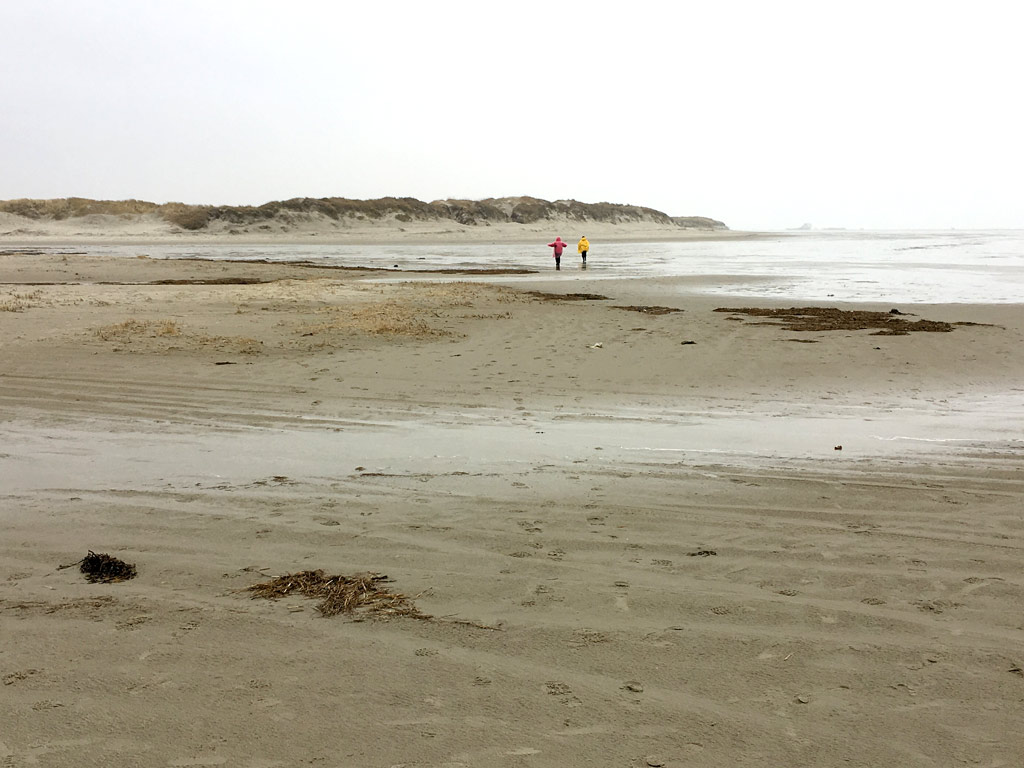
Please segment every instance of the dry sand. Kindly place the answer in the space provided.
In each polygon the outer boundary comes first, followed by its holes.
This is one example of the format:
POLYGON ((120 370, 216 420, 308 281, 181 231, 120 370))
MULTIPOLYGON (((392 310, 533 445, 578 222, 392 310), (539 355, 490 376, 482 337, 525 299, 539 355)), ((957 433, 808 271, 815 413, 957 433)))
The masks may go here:
POLYGON ((0 765, 13 766, 767 766, 1019 766, 1024 754, 1024 572, 1024 482, 1019 437, 1024 321, 1018 306, 899 307, 929 320, 987 323, 944 332, 872 337, 870 330, 794 331, 714 308, 773 305, 687 294, 688 280, 598 280, 572 270, 536 277, 415 277, 266 265, 3 254, 0 258, 0 765), (421 615, 323 615, 304 597, 254 600, 246 588, 272 577, 318 568, 328 575, 385 574, 421 615), (137 579, 91 584, 73 567, 91 549, 136 564, 137 579), (606 300, 554 300, 566 293, 600 293, 606 300), (619 306, 679 308, 659 315, 619 306), (967 444, 927 442, 967 433, 967 444))

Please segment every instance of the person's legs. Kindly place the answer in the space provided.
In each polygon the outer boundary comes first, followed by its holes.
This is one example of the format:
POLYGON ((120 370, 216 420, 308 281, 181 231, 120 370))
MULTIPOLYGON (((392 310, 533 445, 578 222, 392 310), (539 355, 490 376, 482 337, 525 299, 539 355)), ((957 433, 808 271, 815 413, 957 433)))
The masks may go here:
POLYGON ((555 255, 556 270, 560 270, 560 256, 555 255))
POLYGON ((585 263, 587 259, 587 251, 581 251, 582 261, 585 263))

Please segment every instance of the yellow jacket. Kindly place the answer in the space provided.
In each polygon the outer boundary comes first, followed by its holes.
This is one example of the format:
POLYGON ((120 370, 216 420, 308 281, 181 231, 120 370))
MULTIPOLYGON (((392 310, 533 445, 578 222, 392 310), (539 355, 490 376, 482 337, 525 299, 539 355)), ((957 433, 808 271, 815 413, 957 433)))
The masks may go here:
POLYGON ((585 251, 589 251, 590 247, 589 242, 585 237, 581 237, 581 238, 578 244, 578 252, 582 253, 585 251))

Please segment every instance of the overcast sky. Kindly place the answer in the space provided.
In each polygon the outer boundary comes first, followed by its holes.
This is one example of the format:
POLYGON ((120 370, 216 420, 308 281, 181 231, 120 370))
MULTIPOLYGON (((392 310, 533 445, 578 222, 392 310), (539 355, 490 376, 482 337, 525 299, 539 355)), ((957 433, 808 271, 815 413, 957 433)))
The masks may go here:
POLYGON ((723 220, 734 229, 780 229, 803 225, 875 228, 1024 227, 1024 94, 1021 2, 828 1, 684 2, 514 2, 246 0, 0 0, 0 199, 72 197, 247 205, 299 196, 469 198, 522 195, 647 205, 674 215, 705 215, 723 220))

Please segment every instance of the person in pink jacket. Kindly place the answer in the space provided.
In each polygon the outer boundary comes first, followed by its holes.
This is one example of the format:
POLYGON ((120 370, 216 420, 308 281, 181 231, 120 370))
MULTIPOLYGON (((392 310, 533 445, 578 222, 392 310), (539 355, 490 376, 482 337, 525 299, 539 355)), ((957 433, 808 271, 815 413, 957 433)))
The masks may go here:
POLYGON ((547 244, 554 249, 553 255, 555 260, 556 270, 560 270, 560 261, 562 252, 568 245, 557 236, 554 242, 547 244))

